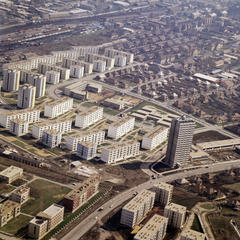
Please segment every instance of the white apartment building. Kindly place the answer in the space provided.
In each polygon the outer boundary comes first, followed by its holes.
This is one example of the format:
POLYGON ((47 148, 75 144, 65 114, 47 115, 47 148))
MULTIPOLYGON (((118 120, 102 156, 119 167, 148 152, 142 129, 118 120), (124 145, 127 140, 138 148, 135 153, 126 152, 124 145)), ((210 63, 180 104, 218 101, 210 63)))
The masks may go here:
POLYGON ((111 58, 115 58, 114 57, 119 55, 122 56, 126 57, 126 63, 128 64, 133 63, 134 58, 134 54, 130 53, 117 50, 109 48, 106 48, 104 54, 106 56, 111 58))
POLYGON ((60 73, 60 79, 64 80, 68 80, 70 77, 70 69, 68 69, 58 66, 48 64, 44 63, 40 63, 42 64, 39 64, 38 68, 38 72, 44 74, 48 71, 52 71, 50 70, 56 71, 60 73))
POLYGON ((91 74, 93 70, 93 64, 91 63, 86 62, 74 59, 66 58, 64 58, 62 63, 62 67, 65 68, 70 69, 71 66, 77 65, 83 67, 84 67, 84 74, 91 74))
POLYGON ((45 95, 46 81, 46 76, 42 75, 39 76, 37 75, 33 76, 30 76, 29 83, 30 85, 31 83, 31 85, 36 87, 36 98, 39 98, 44 96, 45 95))
POLYGON ((7 70, 3 70, 3 84, 2 86, 3 90, 10 92, 17 91, 19 88, 20 74, 20 70, 18 69, 5 69, 7 70))
POLYGON ((205 240, 206 238, 205 239, 205 234, 204 234, 200 232, 189 229, 182 231, 180 240, 205 240))
POLYGON ((91 142, 86 141, 84 142, 78 142, 77 146, 77 150, 76 155, 86 160, 88 160, 93 159, 96 155, 97 150, 97 146, 96 144, 91 142))
POLYGON ((73 50, 67 50, 63 51, 54 51, 50 53, 56 58, 56 62, 62 62, 63 60, 63 58, 65 58, 78 59, 79 56, 77 51, 73 50))
POLYGON ((106 68, 110 69, 114 67, 114 58, 104 57, 106 56, 94 54, 88 53, 86 53, 84 59, 85 62, 88 62, 93 63, 94 60, 101 60, 106 62, 106 68))
POLYGON ((151 150, 155 148, 163 142, 166 141, 168 133, 169 128, 168 128, 164 126, 159 125, 151 131, 144 135, 143 137, 142 144, 142 148, 145 149, 151 150))
POLYGON ((44 116, 46 117, 53 118, 62 114, 72 109, 73 105, 73 99, 68 97, 65 97, 58 99, 46 104, 44 110, 44 116))
POLYGON ((29 123, 33 123, 39 121, 40 115, 40 110, 34 109, 34 108, 32 109, 27 109, 19 110, 9 111, 0 115, 0 125, 6 128, 10 126, 9 125, 10 120, 17 119, 22 119, 28 122, 29 123))
POLYGON ((76 51, 79 57, 80 56, 85 56, 85 53, 89 53, 98 54, 99 50, 99 46, 71 46, 70 49, 76 51))
POLYGON ((167 228, 168 218, 162 216, 157 214, 155 214, 143 227, 135 236, 133 240, 162 240, 165 236, 167 228))
POLYGON ((169 219, 168 224, 174 228, 181 228, 183 225, 185 221, 186 212, 187 208, 183 206, 174 203, 170 203, 170 204, 165 206, 164 212, 164 216, 168 218, 169 219))
POLYGON ((134 140, 129 140, 127 141, 121 142, 106 146, 102 147, 101 158, 101 160, 107 163, 114 163, 127 158, 133 157, 139 154, 140 143, 134 140))
POLYGON ((17 69, 15 68, 29 70, 30 72, 31 68, 31 62, 27 60, 24 60, 20 61, 14 62, 3 64, 2 68, 3 70, 8 69, 17 69))
POLYGON ((119 56, 114 56, 114 60, 116 60, 114 62, 115 66, 119 67, 123 67, 126 66, 127 57, 125 56, 117 55, 119 56))
POLYGON ((42 142, 41 140, 42 144, 43 144, 51 148, 57 147, 61 142, 62 136, 63 135, 59 132, 53 129, 49 130, 44 130, 42 134, 42 142))
POLYGON ((147 190, 143 190, 127 204, 122 208, 121 217, 120 223, 129 227, 133 227, 137 225, 140 221, 144 219, 149 211, 153 208, 155 197, 155 193, 151 191, 147 190))
POLYGON ((94 60, 93 63, 93 71, 100 72, 104 72, 106 69, 106 62, 101 60, 94 60))
POLYGON ((28 132, 28 125, 29 123, 24 120, 19 118, 20 119, 14 119, 10 120, 9 127, 9 132, 10 132, 15 135, 17 136, 21 136, 27 134, 28 132))
POLYGON ((74 65, 70 67, 70 76, 73 77, 79 78, 83 77, 84 73, 84 67, 78 65, 74 65))
POLYGON ((30 197, 30 188, 26 186, 21 186, 19 187, 12 192, 9 199, 12 201, 22 204, 26 202, 30 197))
POLYGON ((60 72, 49 70, 51 71, 46 71, 46 83, 52 84, 56 84, 59 83, 60 77, 60 72))
POLYGON ((119 138, 130 131, 134 128, 135 120, 135 118, 127 115, 125 116, 113 123, 109 125, 108 130, 108 137, 115 139, 117 139, 119 138))
POLYGON ((17 106, 20 108, 33 108, 35 105, 36 87, 29 84, 24 84, 19 87, 18 95, 18 99, 17 106))
POLYGON ((80 142, 87 142, 85 141, 91 142, 97 145, 101 144, 104 142, 105 138, 105 131, 104 131, 97 129, 90 129, 92 130, 78 132, 78 133, 66 136, 66 143, 67 149, 71 150, 72 151, 76 151, 77 149, 77 143, 80 142))
POLYGON ((77 116, 76 114, 75 126, 78 127, 83 128, 87 127, 92 124, 98 121, 103 118, 103 108, 96 106, 94 106, 90 108, 85 110, 85 109, 81 111, 77 116))
POLYGON ((153 186, 152 191, 154 191, 156 193, 155 202, 166 205, 170 204, 171 200, 172 200, 173 186, 169 184, 163 182, 159 182, 153 186))
POLYGON ((64 118, 66 119, 59 119, 52 121, 48 121, 40 123, 33 125, 32 134, 33 137, 38 139, 42 137, 42 135, 43 131, 48 130, 54 129, 55 130, 62 133, 66 133, 71 131, 72 121, 73 120, 68 119, 64 118))
POLYGON ((29 60, 31 64, 31 69, 37 69, 39 64, 41 63, 45 63, 55 65, 57 61, 56 62, 57 58, 55 56, 51 55, 42 55, 44 56, 31 57, 27 58, 28 62, 29 60))
POLYGON ((20 69, 20 82, 25 83, 29 83, 31 77, 37 76, 41 77, 39 76, 43 76, 43 75, 38 73, 22 69, 20 69))

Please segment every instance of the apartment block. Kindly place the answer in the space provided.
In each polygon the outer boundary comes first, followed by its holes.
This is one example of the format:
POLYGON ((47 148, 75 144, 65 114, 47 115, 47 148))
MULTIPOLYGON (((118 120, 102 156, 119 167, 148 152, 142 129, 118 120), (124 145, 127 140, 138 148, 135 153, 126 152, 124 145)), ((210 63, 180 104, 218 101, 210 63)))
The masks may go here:
POLYGON ((79 78, 83 77, 84 73, 84 67, 78 65, 74 65, 70 67, 70 76, 73 77, 79 78))
POLYGON ((1 179, 7 182, 7 184, 9 184, 18 179, 22 177, 23 173, 23 169, 13 166, 11 166, 6 169, 0 172, 0 179, 1 179))
POLYGON ((55 71, 51 70, 50 71, 46 71, 46 83, 52 84, 54 85, 58 83, 59 83, 60 77, 60 72, 55 71))
POLYGON ((96 144, 91 142, 86 141, 84 142, 78 142, 77 146, 77 150, 76 155, 86 160, 88 160, 92 159, 96 156, 97 150, 97 146, 96 144))
POLYGON ((36 88, 36 87, 29 84, 24 84, 19 87, 18 95, 18 99, 17 106, 20 108, 34 108, 35 104, 36 88))
POLYGON ((151 150, 155 148, 163 142, 166 141, 168 133, 169 128, 162 126, 158 126, 143 136, 142 144, 142 148, 146 149, 151 150))
POLYGON ((38 72, 44 74, 46 74, 47 71, 55 71, 60 73, 60 79, 64 80, 68 80, 70 77, 70 69, 67 69, 62 67, 49 64, 44 63, 40 63, 42 64, 39 64, 38 68, 38 72))
POLYGON ((46 76, 42 75, 38 76, 40 75, 36 75, 34 76, 30 76, 29 80, 29 84, 31 84, 31 85, 36 87, 36 98, 39 98, 44 96, 45 95, 46 81, 46 76))
POLYGON ((109 125, 108 130, 108 137, 115 139, 117 139, 119 138, 130 131, 134 128, 135 120, 135 118, 127 115, 125 116, 113 123, 109 125))
POLYGON ((122 208, 121 217, 120 223, 126 226, 134 228, 138 223, 144 219, 149 211, 153 208, 155 197, 155 193, 151 191, 147 190, 142 190, 138 195, 134 197, 131 201, 122 208))
POLYGON ((62 67, 69 69, 70 69, 71 66, 77 65, 83 67, 84 67, 84 74, 91 74, 93 70, 93 64, 91 63, 86 62, 74 59, 66 58, 64 58, 62 63, 62 67))
POLYGON ((45 76, 39 73, 34 72, 22 69, 20 69, 20 82, 25 83, 30 83, 30 78, 35 77, 43 77, 45 76))
POLYGON ((171 200, 172 200, 173 186, 169 184, 163 182, 159 182, 153 186, 152 191, 154 191, 156 193, 155 202, 166 205, 170 204, 171 200))
POLYGON ((9 221, 13 218, 19 215, 20 214, 20 210, 21 206, 19 203, 14 202, 10 200, 8 200, 6 201, 0 205, 0 227, 4 226, 9 221))
POLYGON ((76 51, 79 57, 80 56, 85 56, 86 53, 89 53, 98 54, 99 50, 99 46, 71 46, 71 48, 69 49, 76 51))
POLYGON ((42 134, 42 140, 41 142, 48 147, 53 148, 59 146, 60 142, 61 144, 62 135, 61 133, 53 129, 49 130, 44 130, 42 134))
POLYGON ((0 115, 0 125, 6 128, 9 127, 10 120, 17 119, 23 119, 23 120, 28 122, 29 123, 33 123, 39 121, 40 115, 40 110, 35 109, 33 108, 29 108, 31 109, 27 109, 19 110, 9 111, 0 115))
POLYGON ((65 58, 78 59, 79 56, 77 51, 73 50, 69 50, 65 51, 54 51, 50 53, 56 58, 56 62, 62 62, 63 60, 63 58, 65 58))
POLYGON ((88 62, 93 63, 94 60, 101 60, 106 62, 106 68, 110 69, 114 67, 114 58, 104 57, 106 56, 94 54, 88 53, 86 53, 84 59, 85 62, 88 62))
POLYGON ((98 192, 99 182, 100 182, 98 178, 88 178, 87 180, 80 184, 76 186, 77 187, 63 197, 63 205, 65 208, 66 209, 72 212, 74 212, 81 206, 89 199, 98 192))
POLYGON ((26 134, 28 133, 28 129, 29 123, 26 121, 22 119, 14 119, 10 120, 9 128, 9 132, 17 136, 21 136, 26 134))
POLYGON ((135 236, 133 240, 162 240, 165 236, 167 228, 168 218, 162 216, 157 214, 155 214, 143 227, 135 236))
POLYGON ((19 187, 12 192, 9 199, 14 202, 16 202, 22 204, 26 202, 30 197, 30 188, 25 186, 21 186, 19 187))
POLYGON ((92 124, 98 121, 103 118, 103 108, 97 106, 93 106, 88 109, 85 110, 85 109, 81 111, 77 116, 76 114, 75 126, 78 127, 84 128, 87 127, 92 124))
POLYGON ((106 146, 102 147, 101 158, 101 160, 107 163, 112 163, 135 156, 139 154, 140 143, 134 140, 129 140, 127 141, 121 142, 106 146))
POLYGON ((29 223, 28 230, 28 235, 32 238, 40 239, 54 228, 63 221, 64 211, 64 207, 57 204, 52 204, 52 205, 42 212, 39 212, 36 216, 36 217, 32 219, 29 223))
POLYGON ((68 97, 65 97, 58 99, 45 105, 44 112, 44 116, 46 117, 53 118, 58 116, 72 109, 73 105, 73 99, 68 97))
POLYGON ((3 64, 2 68, 3 70, 8 69, 17 69, 15 68, 20 69, 31 70, 31 62, 26 60, 24 60, 20 61, 14 62, 3 64))
POLYGON ((170 204, 165 206, 164 212, 164 216, 168 218, 169 219, 168 224, 174 228, 181 228, 183 225, 185 221, 186 213, 187 208, 183 206, 174 203, 170 203, 170 204))
POLYGON ((205 234, 204 234, 200 232, 189 229, 182 231, 180 240, 204 240, 206 239, 205 234))
POLYGON ((31 69, 37 69, 39 64, 41 63, 45 63, 55 65, 57 61, 57 58, 55 56, 51 55, 42 55, 44 56, 31 57, 27 58, 28 62, 29 60, 31 64, 31 69))
POLYGON ((106 69, 106 62, 101 60, 94 60, 93 63, 93 71, 100 72, 104 72, 106 69))
POLYGON ((77 149, 77 143, 80 142, 87 142, 85 141, 91 142, 97 145, 98 145, 104 142, 105 136, 105 131, 104 131, 97 129, 90 129, 92 130, 78 132, 78 133, 66 136, 66 143, 67 149, 71 150, 72 151, 76 151, 77 149))
POLYGON ((64 119, 59 119, 52 121, 48 121, 40 123, 33 125, 32 135, 33 137, 38 139, 42 137, 42 135, 43 131, 47 130, 51 130, 52 129, 62 133, 66 133, 71 131, 72 121, 72 120, 66 118, 64 119))
POLYGON ((17 91, 19 88, 20 74, 20 70, 18 69, 5 69, 7 70, 3 70, 3 83, 2 87, 4 91, 13 92, 13 91, 17 91))
POLYGON ((117 55, 119 56, 114 56, 114 60, 116 60, 114 62, 115 66, 119 67, 123 67, 126 66, 127 61, 127 57, 125 56, 117 55))
POLYGON ((104 55, 108 57, 113 58, 116 56, 120 56, 118 55, 126 57, 126 63, 128 64, 133 63, 134 58, 134 54, 122 51, 114 50, 116 49, 106 48, 104 54, 104 55))

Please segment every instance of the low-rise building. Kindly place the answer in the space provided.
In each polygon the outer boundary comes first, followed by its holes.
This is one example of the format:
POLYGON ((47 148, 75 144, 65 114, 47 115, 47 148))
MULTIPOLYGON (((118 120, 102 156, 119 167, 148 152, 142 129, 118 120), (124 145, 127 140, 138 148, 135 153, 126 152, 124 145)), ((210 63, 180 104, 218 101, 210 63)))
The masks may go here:
POLYGON ((11 166, 6 169, 0 172, 0 179, 4 180, 9 184, 18 179, 22 177, 23 173, 23 169, 13 166, 11 166))
POLYGON ((107 163, 114 163, 118 161, 132 157, 133 157, 139 154, 140 143, 134 140, 130 140, 122 142, 121 142, 106 146, 102 147, 101 156, 101 160, 107 163))
POLYGON ((155 214, 143 227, 135 236, 133 240, 162 240, 164 237, 166 233, 167 228, 168 218, 162 216, 157 214, 155 214))
POLYGON ((57 147, 61 143, 62 135, 61 133, 53 129, 49 130, 44 130, 42 134, 42 144, 43 144, 51 148, 57 147))
POLYGON ((173 186, 169 184, 163 182, 159 182, 153 186, 152 191, 154 191, 156 193, 155 202, 166 205, 170 204, 171 200, 172 200, 173 186))
POLYGON ((239 145, 240 145, 240 140, 239 138, 235 138, 235 139, 222 140, 209 142, 199 143, 196 146, 202 150, 205 151, 211 151, 227 149, 234 148, 239 145))
POLYGON ((123 101, 110 98, 111 99, 105 99, 103 105, 109 107, 120 110, 124 108, 125 104, 125 102, 123 101))
POLYGON ((8 200, 6 201, 0 205, 0 227, 4 226, 9 221, 13 218, 19 215, 20 214, 20 210, 21 206, 19 203, 11 201, 12 200, 8 200))
POLYGON ((46 71, 46 83, 53 84, 55 84, 59 83, 60 77, 60 72, 55 71, 51 70, 50 71, 46 71))
POLYGON ((70 192, 64 196, 63 201, 63 206, 68 210, 72 212, 74 212, 81 206, 89 199, 98 192, 99 183, 99 179, 97 178, 88 178, 87 180, 80 184, 74 189, 70 192))
POLYGON ((66 136, 66 143, 67 149, 71 150, 72 151, 76 151, 77 149, 77 143, 80 142, 87 142, 85 141, 91 142, 97 145, 101 144, 104 142, 105 136, 105 131, 104 131, 97 129, 93 129, 86 131, 82 131, 78 133, 66 136))
POLYGON ((103 118, 103 108, 96 106, 94 106, 88 109, 84 110, 82 110, 77 116, 76 114, 75 126, 78 127, 84 128, 87 127, 92 124, 98 121, 103 118))
POLYGON ((88 84, 86 88, 87 90, 87 91, 95 93, 100 93, 102 90, 102 85, 93 83, 89 83, 91 84, 88 84))
POLYGON ((183 206, 174 203, 170 203, 170 204, 165 206, 164 212, 164 216, 168 218, 169 219, 168 224, 174 228, 181 228, 183 225, 185 221, 186 213, 187 208, 183 206))
POLYGON ((26 186, 21 186, 19 187, 12 192, 9 199, 14 202, 16 202, 22 204, 24 203, 29 199, 30 195, 30 188, 26 186))
POLYGON ((63 221, 64 209, 64 207, 57 204, 52 204, 52 205, 43 211, 38 213, 35 218, 34 218, 29 222, 28 231, 28 235, 32 238, 40 239, 54 228, 63 221))
POLYGON ((108 130, 108 137, 115 139, 117 139, 119 138, 125 134, 130 131, 134 128, 135 120, 135 118, 127 115, 125 116, 113 123, 109 125, 108 130))
POLYGON ((9 132, 10 132, 15 135, 17 136, 21 136, 27 134, 28 132, 28 127, 29 123, 26 121, 22 119, 14 119, 10 120, 9 128, 9 132))
POLYGON ((133 227, 137 225, 140 221, 144 219, 149 211, 153 208, 155 197, 155 193, 151 191, 147 190, 143 190, 122 208, 121 217, 120 223, 124 225, 129 227, 133 227))
POLYGON ((188 230, 184 230, 181 234, 181 236, 180 240, 204 240, 206 239, 205 234, 204 234, 200 232, 189 229, 186 229, 188 230))
POLYGON ((102 60, 94 60, 93 63, 93 71, 100 72, 104 72, 106 69, 106 62, 102 60))
POLYGON ((97 149, 97 145, 94 143, 87 141, 83 142, 78 142, 77 146, 77 150, 76 155, 86 160, 88 160, 93 159, 96 155, 97 149))
POLYGON ((72 77, 79 78, 83 77, 84 73, 84 67, 82 66, 76 65, 74 65, 70 67, 70 76, 72 77))

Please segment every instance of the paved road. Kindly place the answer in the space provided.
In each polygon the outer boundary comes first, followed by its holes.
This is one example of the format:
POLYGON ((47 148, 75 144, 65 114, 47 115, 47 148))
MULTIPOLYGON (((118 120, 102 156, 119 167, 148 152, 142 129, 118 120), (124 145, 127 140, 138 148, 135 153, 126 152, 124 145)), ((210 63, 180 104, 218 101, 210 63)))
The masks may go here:
POLYGON ((204 173, 220 171, 233 168, 240 167, 240 159, 237 160, 223 163, 213 164, 207 167, 203 167, 195 170, 190 170, 186 172, 174 173, 170 175, 159 178, 154 180, 150 180, 140 185, 130 189, 116 196, 103 205, 104 210, 100 212, 96 211, 91 214, 81 222, 64 237, 63 236, 62 240, 77 240, 93 227, 97 221, 95 218, 96 216, 98 220, 102 218, 108 214, 115 208, 121 204, 125 201, 130 199, 136 191, 139 192, 144 189, 149 189, 156 183, 160 181, 163 182, 170 182, 180 178, 193 176, 199 174, 204 174, 204 173), (114 208, 109 208, 112 204, 114 208))

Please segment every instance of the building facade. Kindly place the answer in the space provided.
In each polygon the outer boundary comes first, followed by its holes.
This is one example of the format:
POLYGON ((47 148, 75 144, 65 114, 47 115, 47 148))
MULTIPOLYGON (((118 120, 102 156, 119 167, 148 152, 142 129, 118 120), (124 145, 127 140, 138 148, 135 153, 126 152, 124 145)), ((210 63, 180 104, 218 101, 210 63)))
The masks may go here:
POLYGON ((84 67, 77 65, 73 65, 75 66, 71 66, 70 69, 70 76, 72 77, 79 78, 83 77, 84 73, 84 67))
POLYGON ((9 128, 9 132, 10 132, 15 135, 17 136, 21 136, 26 134, 28 133, 28 129, 29 123, 26 121, 22 119, 14 119, 10 120, 9 128))
POLYGON ((62 63, 62 67, 70 69, 71 66, 77 65, 83 67, 84 67, 84 74, 91 74, 93 70, 93 64, 91 63, 86 62, 74 59, 66 58, 64 58, 62 63))
POLYGON ((19 87, 18 95, 18 99, 17 106, 20 108, 34 108, 35 104, 36 88, 36 87, 29 84, 24 84, 19 87))
POLYGON ((43 76, 43 75, 38 73, 26 70, 20 69, 20 82, 25 83, 30 83, 30 78, 34 77, 43 76))
POLYGON ((119 67, 123 67, 126 66, 127 61, 127 57, 126 56, 116 55, 118 56, 114 56, 114 60, 115 66, 119 67))
POLYGON ((61 133, 53 129, 49 130, 44 130, 42 134, 42 144, 43 144, 51 148, 57 147, 61 143, 62 135, 61 133))
POLYGON ((114 58, 104 57, 106 56, 94 54, 88 53, 86 53, 84 59, 85 62, 88 62, 93 63, 94 60, 101 60, 106 62, 106 68, 111 69, 114 67, 114 58))
POLYGON ((40 75, 36 75, 34 76, 30 76, 29 80, 29 84, 31 84, 31 85, 36 87, 36 98, 39 98, 44 96, 45 95, 46 81, 46 76, 42 75, 38 76, 40 75))
POLYGON ((6 169, 0 172, 0 179, 5 180, 7 184, 11 184, 14 181, 22 177, 23 173, 23 169, 13 166, 11 166, 6 169))
POLYGON ((19 88, 20 74, 20 70, 18 69, 5 69, 7 70, 3 70, 3 83, 2 87, 4 91, 13 92, 13 91, 17 91, 19 88))
POLYGON ((162 182, 158 182, 160 183, 155 184, 152 189, 156 194, 155 202, 166 205, 170 204, 171 200, 172 200, 173 186, 169 184, 162 182))
POLYGON ((24 69, 30 71, 31 71, 31 65, 30 61, 24 60, 20 61, 14 62, 3 64, 2 68, 3 70, 8 69, 24 69))
POLYGON ((116 49, 106 48, 104 54, 104 55, 108 57, 113 58, 116 56, 120 56, 118 55, 126 57, 126 63, 128 64, 133 63, 134 58, 134 54, 121 51, 115 50, 116 49))
POLYGON ((77 146, 77 150, 76 155, 86 160, 88 160, 92 159, 96 156, 97 150, 97 146, 96 144, 91 142, 86 141, 84 142, 78 142, 77 146))
POLYGON ((51 70, 50 71, 46 71, 46 83, 52 84, 54 85, 58 83, 59 83, 60 77, 60 72, 55 71, 51 70))
POLYGON ((44 56, 31 57, 27 58, 28 62, 29 60, 31 64, 31 69, 37 69, 39 64, 42 63, 52 64, 52 65, 56 64, 56 60, 57 60, 55 56, 51 55, 42 55, 44 56))
POLYGON ((73 50, 66 50, 62 51, 54 51, 50 53, 56 58, 56 62, 62 62, 63 60, 63 58, 65 58, 78 59, 79 55, 78 55, 77 51, 73 50))
POLYGON ((12 192, 9 199, 14 202, 16 202, 22 204, 26 202, 30 197, 30 188, 25 186, 21 186, 19 187, 12 192))
POLYGON ((71 46, 71 48, 69 49, 76 51, 78 54, 78 56, 85 56, 86 53, 89 53, 98 54, 99 50, 99 46, 71 46))
POLYGON ((94 60, 93 63, 93 71, 100 72, 104 72, 106 69, 106 62, 101 60, 94 60))
POLYGON ((200 232, 189 229, 188 230, 184 230, 181 234, 181 236, 180 240, 204 240, 206 239, 205 234, 204 234, 200 232))

